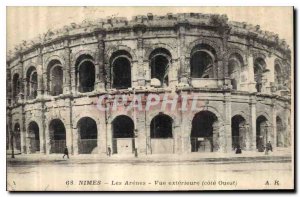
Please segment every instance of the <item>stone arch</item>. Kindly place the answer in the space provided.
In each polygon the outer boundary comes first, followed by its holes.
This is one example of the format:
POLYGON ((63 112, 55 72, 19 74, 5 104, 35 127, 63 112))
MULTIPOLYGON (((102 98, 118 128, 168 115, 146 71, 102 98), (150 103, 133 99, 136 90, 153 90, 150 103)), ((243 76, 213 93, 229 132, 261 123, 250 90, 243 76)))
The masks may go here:
POLYGON ((135 139, 135 133, 134 129, 135 127, 134 122, 129 116, 125 115, 118 115, 113 119, 111 124, 112 134, 112 152, 115 154, 132 154, 135 149, 135 142, 134 137, 135 139))
POLYGON ((154 50, 159 48, 163 48, 169 51, 170 55, 172 59, 173 61, 173 59, 177 59, 178 58, 178 54, 175 47, 173 47, 165 43, 157 43, 155 44, 150 44, 145 47, 145 53, 143 57, 145 62, 148 62, 149 60, 150 55, 154 50))
POLYGON ((132 61, 133 62, 137 61, 138 59, 136 54, 134 50, 127 46, 123 45, 118 45, 116 46, 109 46, 105 51, 104 55, 105 53, 105 63, 109 64, 110 62, 110 60, 113 54, 114 53, 118 51, 125 51, 129 54, 130 54, 132 61))
POLYGON ((36 121, 30 121, 27 128, 28 136, 28 142, 29 140, 28 147, 28 151, 31 153, 35 153, 40 151, 40 131, 39 126, 36 121))
POLYGON ((245 68, 243 58, 239 53, 231 53, 228 58, 226 66, 227 66, 227 75, 230 79, 231 81, 232 89, 236 90, 240 90, 240 84, 242 80, 241 78, 241 74, 244 69, 245 71, 245 68))
POLYGON ((26 97, 29 99, 33 99, 37 97, 38 81, 38 75, 37 70, 35 66, 30 66, 26 71, 26 89, 27 89, 26 93, 26 97))
POLYGON ((224 56, 225 65, 229 64, 228 63, 228 61, 231 55, 233 54, 237 54, 242 58, 242 62, 244 63, 245 66, 247 63, 247 58, 245 53, 242 49, 235 47, 233 48, 228 48, 228 49, 224 56))
POLYGON ((48 68, 48 64, 49 65, 51 61, 56 60, 60 62, 64 70, 65 60, 63 56, 55 55, 53 55, 51 56, 46 59, 45 60, 44 66, 45 64, 48 68))
POLYGON ((194 48, 198 45, 202 45, 203 44, 211 46, 216 52, 216 60, 220 59, 222 55, 221 50, 221 45, 214 41, 207 39, 201 38, 199 39, 194 41, 189 44, 186 48, 184 52, 185 57, 187 58, 191 58, 191 52, 193 49, 194 48))
POLYGON ((60 119, 56 118, 49 121, 49 126, 50 144, 50 153, 63 153, 66 146, 66 130, 63 121, 60 119))
POLYGON ((253 64, 254 62, 253 68, 254 66, 254 79, 256 83, 256 88, 257 92, 261 92, 263 88, 263 80, 264 72, 266 68, 266 62, 264 58, 260 57, 257 57, 255 58, 253 64))
POLYGON ((272 138, 272 133, 271 131, 268 117, 264 116, 266 115, 260 114, 262 115, 258 115, 256 119, 256 138, 257 136, 256 142, 256 146, 259 151, 264 151, 264 147, 265 147, 268 141, 274 141, 270 138, 272 138))
POLYGON ((17 122, 16 122, 12 125, 14 125, 13 127, 13 131, 14 135, 13 136, 14 144, 14 148, 19 151, 21 151, 21 128, 19 123, 17 122))
POLYGON ((17 72, 15 72, 12 76, 12 95, 14 100, 16 101, 18 97, 19 93, 21 93, 22 81, 21 75, 17 72))
POLYGON ((286 146, 287 138, 286 140, 287 136, 285 130, 285 126, 282 118, 278 115, 276 117, 276 137, 277 135, 276 143, 276 147, 282 147, 286 146))
POLYGON ((95 60, 96 58, 95 59, 96 55, 95 52, 94 52, 90 50, 81 50, 71 55, 71 63, 72 61, 71 65, 75 65, 76 63, 76 62, 80 56, 85 56, 83 55, 88 56, 89 56, 93 59, 95 60))
POLYGON ((173 136, 174 129, 173 128, 174 120, 169 116, 165 114, 161 113, 160 113, 151 119, 150 124, 150 137, 153 138, 173 138, 174 134, 173 136))
POLYGON ((248 128, 250 127, 246 127, 247 123, 247 122, 246 118, 239 114, 235 114, 237 115, 232 116, 231 121, 231 126, 232 144, 232 149, 239 148, 239 147, 244 150, 247 148, 249 148, 249 144, 247 147, 247 141, 250 141, 251 139, 249 135, 249 131, 248 128))
POLYGON ((78 91, 83 93, 88 92, 92 92, 94 89, 96 77, 96 69, 94 60, 93 56, 92 56, 88 54, 82 54, 76 59, 75 66, 75 75, 76 87, 78 91))
POLYGON ((49 94, 53 96, 56 96, 63 93, 63 86, 64 70, 62 64, 62 62, 58 59, 52 59, 47 66, 47 89, 49 94))
POLYGON ((172 64, 172 56, 169 50, 168 50, 164 48, 155 48, 149 55, 149 65, 151 72, 151 79, 158 79, 160 82, 160 86, 163 87, 167 87, 169 83, 169 71, 172 64))
POLYGON ((191 147, 191 152, 213 152, 218 151, 220 147, 219 140, 219 121, 216 115, 212 112, 208 110, 204 110, 197 112, 194 116, 192 120, 192 125, 190 137, 191 147))
POLYGON ((276 84, 274 84, 277 88, 278 90, 282 88, 281 86, 282 86, 284 78, 283 67, 281 62, 277 57, 274 62, 274 79, 275 77, 274 82, 276 84))
POLYGON ((132 58, 131 54, 124 50, 119 50, 112 53, 112 54, 109 61, 110 67, 109 71, 110 70, 109 74, 110 78, 110 82, 111 88, 122 89, 126 89, 132 86, 132 58))
POLYGON ((78 136, 78 153, 81 154, 86 154, 97 153, 97 148, 98 130, 96 121, 92 118, 87 116, 80 118, 77 123, 78 136))

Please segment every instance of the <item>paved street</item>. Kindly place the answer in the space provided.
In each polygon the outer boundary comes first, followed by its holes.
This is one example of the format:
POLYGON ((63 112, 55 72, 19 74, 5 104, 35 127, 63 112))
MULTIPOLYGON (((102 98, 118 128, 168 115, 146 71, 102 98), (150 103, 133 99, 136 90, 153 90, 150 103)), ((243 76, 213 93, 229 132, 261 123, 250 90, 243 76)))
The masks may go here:
MULTIPOLYGON (((264 188, 273 188, 277 189, 284 188, 291 188, 293 183, 293 171, 291 161, 279 159, 278 161, 268 161, 252 158, 254 162, 239 163, 237 157, 235 162, 222 161, 210 161, 206 162, 192 161, 168 162, 152 160, 151 162, 139 162, 140 160, 134 161, 134 158, 126 160, 120 160, 116 158, 101 160, 73 158, 69 160, 64 160, 60 158, 49 160, 28 160, 25 162, 17 159, 12 162, 9 158, 9 164, 7 169, 9 190, 34 190, 38 189, 45 190, 86 190, 90 191, 95 190, 166 190, 171 189, 182 190, 186 189, 191 190, 231 189, 264 188)), ((245 159, 241 158, 241 161, 245 159)))

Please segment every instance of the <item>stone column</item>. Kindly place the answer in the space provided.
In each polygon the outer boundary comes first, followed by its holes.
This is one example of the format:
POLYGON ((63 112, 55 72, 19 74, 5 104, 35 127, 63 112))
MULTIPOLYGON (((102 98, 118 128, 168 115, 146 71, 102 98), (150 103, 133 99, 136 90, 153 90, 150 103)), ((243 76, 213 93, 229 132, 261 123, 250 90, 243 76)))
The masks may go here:
POLYGON ((152 150, 151 151, 151 146, 150 131, 150 122, 146 120, 145 130, 146 146, 146 152, 147 156, 149 154, 151 154, 152 150))
POLYGON ((147 137, 146 133, 145 122, 145 112, 142 112, 136 111, 136 117, 135 126, 137 133, 136 139, 135 140, 136 144, 136 148, 137 148, 139 154, 144 155, 146 154, 147 137))
POLYGON ((146 83, 145 78, 145 68, 143 60, 144 59, 143 54, 143 44, 144 46, 143 39, 143 29, 139 30, 138 31, 137 50, 137 54, 138 60, 137 58, 138 63, 137 68, 137 72, 133 73, 133 75, 137 75, 137 85, 140 86, 145 86, 146 83))
POLYGON ((43 77, 43 57, 42 50, 40 47, 38 50, 39 53, 38 58, 37 75, 38 77, 37 81, 38 79, 37 94, 37 98, 39 98, 43 97, 44 92, 43 77))
POLYGON ((104 72, 105 74, 104 60, 104 56, 105 44, 104 40, 105 36, 105 31, 99 31, 97 35, 98 45, 96 52, 95 65, 96 76, 95 79, 95 88, 96 90, 101 92, 102 91, 105 89, 105 77, 104 72))
POLYGON ((46 127, 45 132, 45 146, 46 154, 50 154, 51 148, 50 138, 50 134, 49 127, 46 127))
MULTIPOLYGON (((102 155, 106 155, 107 149, 107 136, 105 130, 106 132, 106 129, 105 118, 104 119, 103 121, 100 121, 100 125, 97 125, 98 132, 97 134, 98 154, 102 155)), ((105 116, 105 114, 101 114, 102 117, 105 117, 105 116)), ((105 113, 104 111, 103 113, 105 113)))
POLYGON ((189 64, 188 66, 186 63, 186 58, 184 52, 186 50, 185 41, 186 24, 183 22, 179 24, 178 25, 178 36, 177 41, 178 39, 177 45, 179 61, 180 62, 179 67, 178 75, 179 79, 179 83, 181 83, 188 84, 188 80, 190 76, 189 64))
POLYGON ((248 84, 248 91, 251 92, 256 92, 256 86, 255 88, 256 83, 254 77, 254 65, 253 56, 250 52, 247 59, 248 59, 247 65, 248 63, 248 79, 247 77, 248 84))
POLYGON ((70 41, 66 40, 64 42, 64 56, 65 64, 63 70, 64 70, 63 75, 64 75, 63 92, 65 94, 70 94, 71 92, 71 66, 72 68, 70 59, 71 51, 69 47, 69 42, 70 41))
POLYGON ((273 145, 272 147, 275 151, 277 147, 277 131, 276 116, 276 107, 275 109, 276 104, 276 100, 274 99, 272 99, 272 125, 274 125, 270 128, 272 129, 270 129, 273 134, 273 141, 270 140, 273 145))
POLYGON ((79 154, 79 150, 78 143, 79 145, 78 140, 79 135, 78 133, 78 129, 77 127, 73 127, 73 136, 72 134, 73 143, 72 141, 73 153, 74 155, 78 155, 79 154))
POLYGON ((113 153, 112 138, 113 137, 112 134, 112 129, 111 120, 109 120, 106 125, 106 137, 107 145, 106 150, 109 146, 111 149, 112 153, 113 153))
POLYGON ((226 93, 225 92, 224 99, 225 101, 224 106, 224 110, 225 116, 224 114, 225 121, 224 119, 225 130, 225 134, 224 139, 219 139, 221 140, 225 140, 225 147, 224 152, 231 152, 232 150, 232 140, 231 123, 231 96, 230 92, 226 93))
POLYGON ((250 138, 249 137, 250 143, 250 150, 255 151, 256 149, 256 118, 256 100, 255 96, 250 96, 250 122, 249 126, 250 138))

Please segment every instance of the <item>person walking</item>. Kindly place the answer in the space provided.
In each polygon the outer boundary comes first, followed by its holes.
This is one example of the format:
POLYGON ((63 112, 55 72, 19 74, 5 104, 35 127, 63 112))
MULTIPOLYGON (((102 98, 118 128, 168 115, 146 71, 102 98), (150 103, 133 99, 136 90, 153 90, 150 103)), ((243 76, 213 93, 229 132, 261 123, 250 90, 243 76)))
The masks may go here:
POLYGON ((64 152, 63 159, 66 155, 69 160, 69 155, 67 145, 64 150, 64 152))

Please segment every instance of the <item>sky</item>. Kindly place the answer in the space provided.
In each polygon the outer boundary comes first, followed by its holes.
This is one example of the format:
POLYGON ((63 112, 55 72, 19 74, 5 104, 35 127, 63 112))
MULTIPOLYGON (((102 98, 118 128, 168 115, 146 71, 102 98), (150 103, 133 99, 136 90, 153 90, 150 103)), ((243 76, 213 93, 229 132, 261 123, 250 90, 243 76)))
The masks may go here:
POLYGON ((28 40, 32 39, 40 34, 46 33, 48 29, 57 29, 74 22, 79 23, 86 19, 106 18, 110 16, 126 17, 130 20, 133 15, 145 15, 148 13, 152 13, 156 15, 165 15, 168 13, 177 13, 190 12, 199 13, 222 14, 226 14, 230 21, 246 22, 255 25, 259 25, 262 30, 271 31, 278 34, 280 39, 285 39, 292 49, 293 41, 293 7, 7 7, 7 50, 13 49, 15 45, 20 44, 24 40, 28 40))

